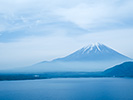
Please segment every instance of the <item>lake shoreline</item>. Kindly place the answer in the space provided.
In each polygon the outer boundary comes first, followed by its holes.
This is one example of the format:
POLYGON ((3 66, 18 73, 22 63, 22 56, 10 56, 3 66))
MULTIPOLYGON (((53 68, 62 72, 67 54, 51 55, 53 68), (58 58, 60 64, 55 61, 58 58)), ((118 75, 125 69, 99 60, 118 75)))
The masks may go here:
POLYGON ((109 76, 102 73, 104 72, 48 72, 46 73, 42 73, 38 74, 40 73, 36 73, 32 74, 34 73, 26 74, 26 73, 24 74, 20 73, 22 74, 16 73, 4 74, 0 74, 0 81, 12 81, 27 80, 37 80, 46 79, 50 79, 65 78, 133 78, 133 77, 129 77, 121 76, 117 77, 119 76, 109 76))

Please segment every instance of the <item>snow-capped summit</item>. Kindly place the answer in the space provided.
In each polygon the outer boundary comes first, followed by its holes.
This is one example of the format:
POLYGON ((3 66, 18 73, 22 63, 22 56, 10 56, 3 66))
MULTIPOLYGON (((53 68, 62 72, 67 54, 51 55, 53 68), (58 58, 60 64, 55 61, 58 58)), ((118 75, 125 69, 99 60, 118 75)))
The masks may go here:
POLYGON ((121 61, 126 60, 130 60, 130 58, 123 55, 112 49, 108 47, 103 44, 99 43, 94 43, 96 44, 91 44, 82 48, 79 50, 63 58, 56 59, 53 61, 97 61, 106 60, 104 61, 109 60, 123 60, 121 61))
POLYGON ((96 44, 91 44, 87 46, 86 46, 79 50, 80 52, 81 50, 82 54, 96 53, 108 53, 115 52, 116 54, 116 51, 108 47, 103 44, 99 43, 94 43, 96 44))
MULTIPOLYGON (((108 52, 108 50, 107 49, 106 50, 104 45, 100 43, 91 44, 82 48, 82 50, 83 51, 82 54, 86 53, 87 54, 91 52, 95 52, 96 53, 96 52, 102 52, 105 51, 108 52)), ((106 48, 107 48, 107 47, 106 48)))
POLYGON ((88 53, 95 49, 95 51, 101 51, 100 46, 101 45, 103 44, 97 43, 93 44, 91 44, 85 47, 82 48, 84 49, 82 53, 88 53))

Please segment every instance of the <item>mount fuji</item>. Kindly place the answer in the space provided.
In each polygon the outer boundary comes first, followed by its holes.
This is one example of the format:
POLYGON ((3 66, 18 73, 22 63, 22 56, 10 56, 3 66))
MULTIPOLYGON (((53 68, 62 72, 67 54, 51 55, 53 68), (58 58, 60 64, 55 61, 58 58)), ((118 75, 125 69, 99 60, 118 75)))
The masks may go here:
POLYGON ((92 44, 82 48, 71 54, 65 57, 52 60, 53 61, 44 61, 28 67, 21 69, 21 71, 39 72, 85 72, 100 71, 104 71, 104 70, 117 64, 119 64, 125 61, 129 61, 132 60, 132 59, 122 54, 121 54, 114 50, 102 44, 98 43, 94 44, 92 44))
POLYGON ((99 43, 94 43, 96 44, 91 44, 85 47, 84 47, 81 49, 63 58, 61 58, 53 60, 54 61, 89 61, 87 62, 92 61, 100 61, 115 60, 123 61, 126 60, 130 60, 132 59, 128 57, 123 55, 108 47, 104 45, 99 43))

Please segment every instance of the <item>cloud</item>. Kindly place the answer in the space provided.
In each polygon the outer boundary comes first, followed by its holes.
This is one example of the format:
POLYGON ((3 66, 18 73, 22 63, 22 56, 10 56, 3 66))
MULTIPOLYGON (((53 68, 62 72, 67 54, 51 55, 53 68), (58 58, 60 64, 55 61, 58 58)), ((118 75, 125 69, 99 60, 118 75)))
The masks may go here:
POLYGON ((61 8, 56 11, 56 13, 64 18, 64 20, 73 22, 81 27, 89 30, 94 29, 92 30, 101 29, 103 30, 108 29, 117 28, 131 26, 129 25, 133 26, 133 24, 128 25, 130 24, 129 23, 127 20, 133 20, 133 13, 132 14, 133 8, 131 4, 133 4, 133 1, 129 0, 125 1, 114 0, 110 1, 100 0, 95 0, 94 2, 87 4, 89 3, 82 3, 73 7, 69 8, 61 8))
POLYGON ((23 1, 13 0, 12 2, 8 0, 4 1, 0 1, 0 9, 1 7, 0 14, 0 19, 1 17, 0 24, 0 33, 2 34, 0 38, 0 42, 8 42, 15 41, 18 39, 26 37, 32 35, 38 36, 43 35, 60 34, 60 33, 70 35, 68 36, 72 35, 76 34, 76 35, 84 33, 87 33, 87 31, 81 28, 75 24, 70 22, 64 22, 64 21, 60 19, 61 18, 53 13, 56 9, 60 7, 64 7, 65 3, 63 1, 59 0, 53 1, 53 2, 46 0, 45 1, 39 0, 21 0, 23 1))
POLYGON ((133 18, 133 6, 132 8, 133 1, 129 0, 98 0, 93 1, 91 0, 56 0, 52 1, 46 0, 11 0, 0 0, 0 33, 2 34, 1 38, 1 42, 7 41, 7 42, 20 38, 31 35, 44 35, 55 34, 61 32, 62 34, 66 34, 69 36, 74 36, 90 33, 98 31, 109 30, 113 29, 128 28, 133 26, 132 22, 133 18), (11 34, 15 34, 13 35, 11 37, 11 34))

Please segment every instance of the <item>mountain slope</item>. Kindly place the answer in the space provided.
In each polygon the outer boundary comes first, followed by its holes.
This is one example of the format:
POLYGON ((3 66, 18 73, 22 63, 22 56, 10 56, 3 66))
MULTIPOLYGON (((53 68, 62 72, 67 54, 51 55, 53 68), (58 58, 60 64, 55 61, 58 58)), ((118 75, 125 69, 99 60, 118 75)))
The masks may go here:
POLYGON ((104 71, 103 73, 108 76, 122 77, 133 77, 133 62, 127 62, 123 63, 119 65, 117 65, 104 71))
POLYGON ((118 60, 122 61, 127 60, 131 60, 131 58, 125 56, 106 46, 102 44, 98 43, 94 44, 92 44, 86 47, 84 47, 81 49, 63 58, 56 59, 53 61, 100 61, 105 60, 103 61, 110 60, 118 60))

